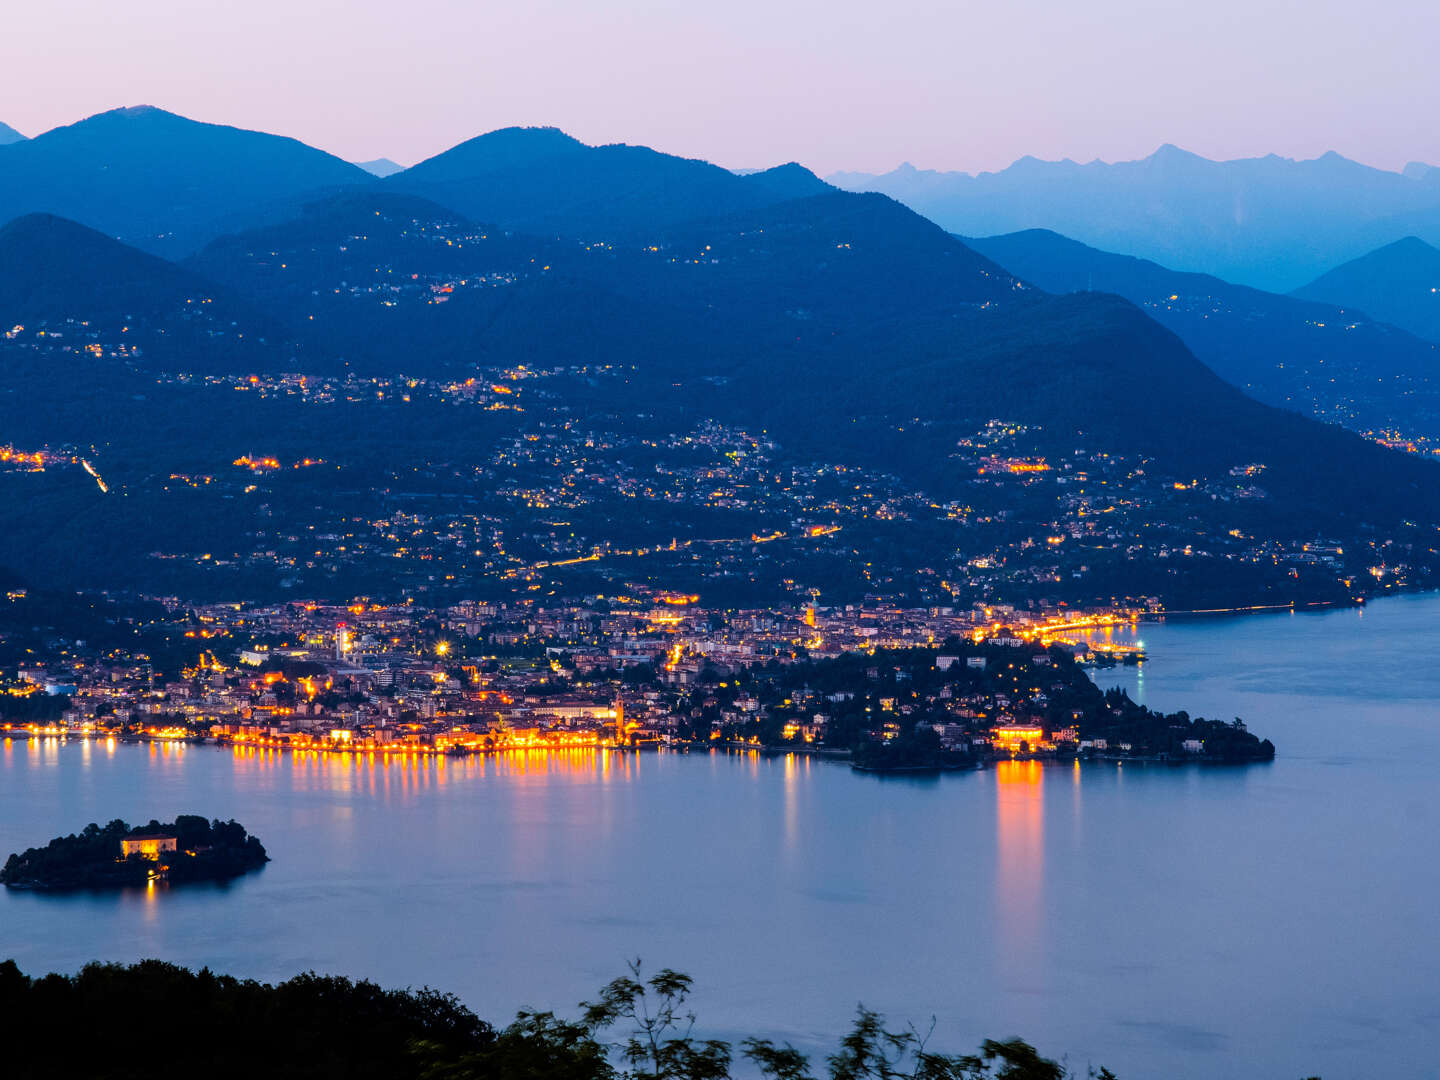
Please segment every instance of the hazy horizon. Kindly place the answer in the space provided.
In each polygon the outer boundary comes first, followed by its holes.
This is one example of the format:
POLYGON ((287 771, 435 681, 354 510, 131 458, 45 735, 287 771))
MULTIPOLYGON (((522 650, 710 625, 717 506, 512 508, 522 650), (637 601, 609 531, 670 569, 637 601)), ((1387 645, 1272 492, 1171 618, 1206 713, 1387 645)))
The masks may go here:
POLYGON ((1428 120, 1440 98, 1440 69, 1428 54, 1440 34, 1440 8, 1404 0, 1383 20, 1339 0, 1268 7, 1223 0, 1203 10, 1129 0, 1100 0, 1082 10, 1035 0, 1005 7, 902 0, 885 8, 804 0, 779 7, 741 0, 720 10, 676 9, 660 0, 635 0, 600 11, 574 0, 540 0, 521 9, 439 0, 408 20, 377 0, 314 3, 301 13, 277 0, 229 3, 200 14, 182 0, 134 0, 121 18, 99 0, 61 0, 15 12, 0 50, 0 120, 29 136, 120 105, 148 103, 200 120, 285 134, 355 162, 385 157, 410 165, 484 131, 512 125, 554 125, 589 143, 630 142, 738 168, 760 168, 795 159, 822 175, 838 171, 886 172, 905 161, 934 170, 994 171, 1027 154, 1049 160, 1133 160, 1169 142, 1214 160, 1278 155, 1307 160, 1331 150, 1366 164, 1397 171, 1410 161, 1440 162, 1440 132, 1428 120))
MULTIPOLYGON (((1190 153, 1218 162, 1254 159, 1274 155, 1274 151, 1238 158, 1218 158, 1195 151, 1190 147, 1169 141, 1127 158, 1100 158, 1052 157, 1031 152, 989 169, 940 168, 904 159, 886 168, 866 169, 853 169, 841 168, 824 170, 812 168, 814 172, 822 177, 841 174, 866 175, 883 175, 907 166, 923 172, 978 174, 1002 171, 1024 158, 1038 159, 1047 163, 1070 161, 1080 164, 1118 164, 1148 158, 1166 146, 1174 146, 1183 152, 1190 153)), ((36 132, 19 131, 27 140, 61 127, 69 126, 108 112, 124 109, 155 108, 199 123, 214 124, 284 136, 286 132, 260 128, 244 123, 230 123, 190 114, 152 102, 138 102, 112 106, 36 132)), ((1407 165, 1417 162, 1434 167, 1432 163, 1412 156, 1394 168, 1365 161, 1333 148, 1304 158, 1287 155, 1277 155, 1288 160, 1301 161, 1312 160, 1332 152, 1364 166, 1397 173, 1407 165)), ((371 158, 347 157, 310 140, 300 139, 300 141, 355 164, 363 165, 386 161, 406 169, 424 159, 402 160, 390 154, 380 153, 371 158)), ((518 127, 542 127, 557 128, 571 135, 576 134, 560 125, 546 124, 503 124, 459 137, 437 150, 436 155, 472 138, 505 128, 518 127)), ((680 155, 703 159, 743 173, 757 171, 797 159, 775 160, 759 166, 737 165, 725 162, 717 162, 702 153, 680 155)), ((635 145, 646 145, 663 152, 676 153, 664 147, 621 138, 607 141, 635 145)), ((603 145, 603 140, 581 140, 596 145, 603 145)), ((0 124, 17 129, 0 118, 0 124)))

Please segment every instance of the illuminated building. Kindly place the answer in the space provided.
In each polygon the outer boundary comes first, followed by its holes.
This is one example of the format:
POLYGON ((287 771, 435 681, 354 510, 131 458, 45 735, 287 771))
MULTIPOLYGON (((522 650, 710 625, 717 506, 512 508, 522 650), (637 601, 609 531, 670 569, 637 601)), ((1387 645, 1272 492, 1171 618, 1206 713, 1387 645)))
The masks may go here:
POLYGON ((148 859, 157 860, 163 852, 175 852, 177 848, 177 840, 174 835, 166 833, 150 833, 148 834, 133 834, 121 839, 122 857, 127 858, 134 854, 139 854, 148 859))
POLYGON ((1009 724, 991 728, 991 740, 993 745, 1011 752, 1021 752, 1037 749, 1043 738, 1043 727, 1027 724, 1009 724))

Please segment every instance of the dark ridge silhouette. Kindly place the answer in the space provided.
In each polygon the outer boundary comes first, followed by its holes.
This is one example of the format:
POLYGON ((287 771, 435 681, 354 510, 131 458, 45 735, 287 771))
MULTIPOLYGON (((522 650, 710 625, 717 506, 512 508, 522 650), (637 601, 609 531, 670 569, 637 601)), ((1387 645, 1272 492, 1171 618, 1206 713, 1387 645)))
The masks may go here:
POLYGON ((172 263, 129 246, 86 226, 51 214, 38 213, 21 216, 0 227, 0 321, 6 324, 75 319, 103 322, 166 309, 190 299, 207 299, 213 287, 172 263))
POLYGON ((200 274, 122 243, 84 225, 48 214, 29 214, 0 227, 0 321, 18 346, 33 346, 48 341, 77 346, 89 343, 112 353, 121 345, 158 364, 182 356, 193 370, 226 370, 229 365, 263 366, 286 337, 279 321, 200 274))

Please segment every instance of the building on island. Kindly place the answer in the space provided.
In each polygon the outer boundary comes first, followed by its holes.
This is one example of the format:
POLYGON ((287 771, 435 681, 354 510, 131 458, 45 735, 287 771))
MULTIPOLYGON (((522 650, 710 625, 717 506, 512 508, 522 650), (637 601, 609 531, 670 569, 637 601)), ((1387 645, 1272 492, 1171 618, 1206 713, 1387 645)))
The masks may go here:
POLYGON ((169 833, 135 833, 121 839, 122 857, 127 858, 133 854, 139 854, 149 859, 158 860, 162 853, 177 851, 177 837, 169 833))

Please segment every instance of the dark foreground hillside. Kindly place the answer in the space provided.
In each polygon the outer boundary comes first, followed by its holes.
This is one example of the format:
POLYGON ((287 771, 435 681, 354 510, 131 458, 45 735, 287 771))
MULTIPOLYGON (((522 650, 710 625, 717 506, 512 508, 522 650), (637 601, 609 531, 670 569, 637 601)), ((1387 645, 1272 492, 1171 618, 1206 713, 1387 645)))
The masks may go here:
POLYGON ((546 1013, 520 1012, 512 1024, 498 1029, 474 1015, 452 995, 426 990, 385 990, 372 983, 306 973, 274 986, 150 960, 130 966, 93 964, 74 976, 27 977, 11 960, 0 964, 0 1014, 17 1037, 7 1046, 4 1074, 13 1079, 84 1077, 94 1080, 138 1080, 160 1075, 282 1080, 482 1080, 618 1080, 622 1077, 719 1080, 735 1070, 778 1080, 805 1080, 817 1074, 836 1080, 1018 1080, 1115 1079, 1107 1069, 1092 1068, 1081 1074, 1045 1058, 1020 1039, 985 1042, 975 1054, 945 1055, 907 1028, 890 1032, 879 1014, 860 1008, 849 1032, 822 1065, 790 1046, 752 1038, 735 1045, 693 1036, 689 977, 665 969, 644 978, 638 966, 605 987, 572 1021, 546 1013))

